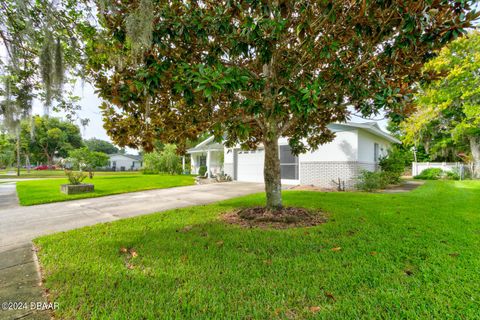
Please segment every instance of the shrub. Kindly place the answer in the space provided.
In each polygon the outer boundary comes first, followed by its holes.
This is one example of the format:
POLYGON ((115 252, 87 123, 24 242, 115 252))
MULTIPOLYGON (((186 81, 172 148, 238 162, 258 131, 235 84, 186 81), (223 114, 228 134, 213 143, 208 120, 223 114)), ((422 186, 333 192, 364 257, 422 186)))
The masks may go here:
POLYGON ((176 146, 172 144, 167 144, 162 151, 149 153, 144 155, 144 163, 143 174, 154 174, 163 173, 176 174, 180 174, 182 170, 181 158, 176 152, 176 146))
POLYGON ((379 164, 380 167, 388 184, 396 184, 400 182, 403 172, 404 174, 406 157, 404 153, 396 149, 392 149, 388 151, 388 155, 380 159, 379 164))
POLYGON ((441 179, 444 173, 442 169, 438 168, 429 168, 424 170, 420 173, 420 174, 414 177, 414 179, 431 180, 436 180, 441 179))
POLYGON ((65 173, 71 185, 80 185, 83 180, 88 176, 82 172, 76 172, 69 170, 65 170, 65 173))
POLYGON ((373 172, 365 170, 361 172, 359 178, 358 176, 358 181, 355 187, 360 190, 369 192, 385 188, 388 183, 387 178, 383 172, 373 172))
POLYGON ((204 176, 207 171, 207 167, 205 166, 200 166, 199 169, 199 173, 198 171, 199 176, 204 176))
POLYGON ((451 171, 449 171, 445 172, 445 178, 449 180, 460 180, 460 173, 458 169, 456 168, 455 168, 451 171))

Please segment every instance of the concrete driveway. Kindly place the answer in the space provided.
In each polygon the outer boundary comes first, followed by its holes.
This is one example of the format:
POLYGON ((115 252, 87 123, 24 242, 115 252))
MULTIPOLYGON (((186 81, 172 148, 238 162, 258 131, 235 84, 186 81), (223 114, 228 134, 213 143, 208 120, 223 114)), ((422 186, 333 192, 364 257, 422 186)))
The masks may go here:
MULTIPOLYGON (((9 207, 4 206, 4 201, 0 202, 0 252, 10 249, 22 244, 28 243, 34 238, 39 236, 72 229, 103 222, 107 222, 129 217, 152 213, 159 211, 196 205, 200 205, 245 195, 264 191, 263 184, 237 182, 200 185, 145 191, 95 198, 24 207, 19 207, 10 201, 9 207)), ((5 194, 15 192, 15 186, 10 184, 4 188, 0 185, 5 194)))

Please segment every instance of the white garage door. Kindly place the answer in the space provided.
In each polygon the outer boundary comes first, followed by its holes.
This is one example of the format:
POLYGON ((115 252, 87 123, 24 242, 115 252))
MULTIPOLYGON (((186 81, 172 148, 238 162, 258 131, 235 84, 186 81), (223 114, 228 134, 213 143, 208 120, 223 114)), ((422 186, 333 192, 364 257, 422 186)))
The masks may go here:
POLYGON ((263 182, 264 180, 263 170, 264 164, 264 151, 262 148, 261 150, 249 151, 243 151, 239 150, 237 154, 237 168, 236 175, 238 181, 254 182, 263 182))

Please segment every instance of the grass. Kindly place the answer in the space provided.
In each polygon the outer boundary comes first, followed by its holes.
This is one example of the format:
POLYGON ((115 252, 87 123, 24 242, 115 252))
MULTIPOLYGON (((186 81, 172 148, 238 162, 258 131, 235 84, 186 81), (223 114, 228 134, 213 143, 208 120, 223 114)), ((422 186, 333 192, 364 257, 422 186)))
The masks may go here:
POLYGON ((93 183, 95 186, 95 191, 91 193, 87 193, 71 195, 67 195, 60 192, 60 185, 68 182, 64 175, 62 179, 47 179, 17 182, 17 192, 20 204, 25 206, 32 205, 55 202, 86 198, 90 198, 137 191, 166 188, 191 185, 195 182, 193 176, 177 175, 138 175, 140 174, 120 175, 116 175, 96 176, 92 179, 87 178, 83 183, 93 183))
POLYGON ((264 200, 263 195, 248 196, 211 205, 186 208, 103 224, 35 239, 40 249, 39 256, 51 300, 61 303, 55 314, 59 319, 290 319, 478 319, 480 307, 480 254, 480 214, 479 210, 480 182, 431 181, 407 194, 326 193, 291 191, 283 193, 285 205, 322 209, 328 213, 330 222, 316 227, 283 230, 242 229, 219 221, 218 214, 240 207, 260 205, 264 200), (119 251, 122 247, 134 249, 138 256, 130 257, 119 251))
MULTIPOLYGON (((21 169, 20 176, 16 175, 16 168, 0 171, 0 179, 9 179, 13 178, 18 179, 41 178, 64 178, 65 174, 64 170, 31 170, 28 173, 26 169, 21 169), (15 172, 14 174, 7 174, 11 172, 15 172)), ((141 175, 142 173, 138 171, 111 172, 107 171, 108 172, 95 172, 95 176, 99 176, 134 175, 141 175)))

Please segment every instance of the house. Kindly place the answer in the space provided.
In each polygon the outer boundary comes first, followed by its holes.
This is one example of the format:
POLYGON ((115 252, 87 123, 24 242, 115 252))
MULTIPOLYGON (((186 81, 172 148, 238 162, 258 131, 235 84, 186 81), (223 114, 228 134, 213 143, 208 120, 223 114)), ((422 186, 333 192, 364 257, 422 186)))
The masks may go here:
MULTIPOLYGON (((329 129, 336 133, 336 138, 331 142, 320 146, 317 150, 304 153, 297 156, 292 154, 286 138, 279 139, 279 148, 282 184, 290 184, 313 185, 328 188, 334 188, 339 179, 349 190, 355 186, 356 179, 362 170, 376 171, 379 159, 385 155, 392 144, 401 142, 379 128, 376 122, 359 123, 349 122, 347 123, 337 123, 329 125, 329 129)), ((264 151, 261 145, 255 150, 243 150, 239 147, 233 148, 225 148, 222 144, 214 142, 213 137, 210 137, 193 148, 186 151, 191 155, 192 173, 196 174, 201 166, 206 166, 210 176, 222 172, 231 176, 233 180, 251 182, 263 182, 264 151)))
POLYGON ((109 163, 108 168, 114 171, 132 171, 139 170, 142 166, 142 158, 140 155, 118 154, 109 154, 109 163))

